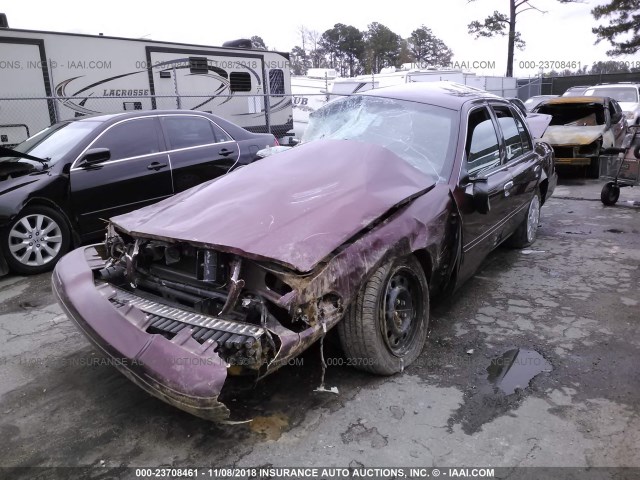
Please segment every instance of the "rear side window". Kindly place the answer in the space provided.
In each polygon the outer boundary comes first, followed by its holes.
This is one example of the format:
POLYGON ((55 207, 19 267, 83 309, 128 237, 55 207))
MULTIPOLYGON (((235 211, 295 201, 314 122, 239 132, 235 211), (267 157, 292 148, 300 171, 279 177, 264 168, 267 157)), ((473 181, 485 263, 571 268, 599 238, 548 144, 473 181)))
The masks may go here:
POLYGON ((506 161, 509 161, 523 154, 523 150, 520 131, 513 114, 509 108, 501 106, 496 106, 493 109, 503 134, 506 150, 506 161))
POLYGON ((216 139, 214 133, 211 122, 206 119, 201 117, 181 116, 170 116, 162 118, 163 127, 166 134, 170 149, 176 149, 185 148, 216 143, 216 139))
POLYGON ((470 114, 466 144, 467 164, 467 170, 470 175, 486 169, 500 164, 500 155, 497 135, 489 113, 485 108, 475 110, 470 114))
POLYGON ((109 148, 111 153, 110 160, 119 160, 127 158, 156 153, 161 151, 159 134, 155 118, 143 118, 131 120, 115 125, 105 132, 90 148, 109 148))

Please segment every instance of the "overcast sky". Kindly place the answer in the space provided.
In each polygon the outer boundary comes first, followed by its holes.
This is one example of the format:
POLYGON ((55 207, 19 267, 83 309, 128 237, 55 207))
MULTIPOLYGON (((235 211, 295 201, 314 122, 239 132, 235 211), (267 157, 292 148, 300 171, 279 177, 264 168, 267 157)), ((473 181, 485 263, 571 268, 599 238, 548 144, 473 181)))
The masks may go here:
MULTIPOLYGON (((364 31, 371 22, 378 21, 405 38, 421 24, 426 25, 452 49, 456 62, 495 61, 496 69, 477 73, 504 75, 506 68, 506 38, 474 40, 467 32, 467 24, 476 19, 482 19, 495 10, 508 12, 508 0, 477 0, 471 3, 466 0, 422 1, 397 0, 381 2, 350 2, 343 0, 323 0, 315 2, 268 2, 253 0, 234 2, 183 0, 179 2, 161 2, 112 0, 98 4, 74 0, 59 2, 33 0, 26 2, 14 1, 2 7, 7 15, 10 27, 14 28, 108 35, 207 45, 221 45, 225 40, 260 35, 269 48, 287 51, 300 42, 299 27, 303 26, 322 32, 338 23, 350 24, 364 31)), ((607 61, 607 42, 596 45, 591 29, 596 23, 590 13, 594 5, 607 3, 603 0, 589 0, 576 4, 562 4, 555 0, 532 0, 532 4, 547 13, 529 10, 518 17, 518 28, 527 44, 525 51, 517 51, 513 69, 517 76, 537 75, 538 67, 527 67, 520 62, 567 61, 590 65, 595 61, 607 61)), ((631 57, 621 57, 617 60, 640 61, 640 54, 631 57)))

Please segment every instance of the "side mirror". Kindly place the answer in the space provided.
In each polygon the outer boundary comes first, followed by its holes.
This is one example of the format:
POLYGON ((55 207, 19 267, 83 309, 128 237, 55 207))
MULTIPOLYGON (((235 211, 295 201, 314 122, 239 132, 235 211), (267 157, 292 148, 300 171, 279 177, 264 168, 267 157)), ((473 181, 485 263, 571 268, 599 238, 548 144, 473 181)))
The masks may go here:
POLYGON ((484 214, 489 213, 490 209, 490 205, 488 181, 486 177, 472 177, 469 181, 473 184, 472 192, 473 202, 476 209, 479 213, 484 214))
POLYGON ((98 164, 109 160, 111 155, 110 154, 110 150, 107 148, 95 148, 87 151, 79 162, 79 166, 83 167, 98 164))
POLYGON ((622 118, 622 114, 618 113, 615 113, 611 118, 611 122, 614 124, 619 122, 622 118))

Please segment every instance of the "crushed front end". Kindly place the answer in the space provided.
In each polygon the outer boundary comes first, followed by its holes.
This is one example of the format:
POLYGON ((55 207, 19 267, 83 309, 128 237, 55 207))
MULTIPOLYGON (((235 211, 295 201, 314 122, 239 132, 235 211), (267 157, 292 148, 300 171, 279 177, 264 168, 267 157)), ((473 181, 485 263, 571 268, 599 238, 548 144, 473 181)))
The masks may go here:
POLYGON ((296 293, 282 278, 288 278, 299 287, 308 284, 303 278, 267 262, 256 262, 238 255, 191 244, 130 237, 110 226, 105 243, 77 249, 62 259, 55 268, 52 282, 55 295, 69 317, 74 320, 87 337, 114 360, 114 365, 132 381, 153 395, 177 407, 203 418, 220 421, 228 418, 229 410, 217 399, 228 376, 252 375, 259 378, 278 369, 320 337, 341 318, 343 311, 339 296, 330 295, 302 306, 294 306, 296 293))

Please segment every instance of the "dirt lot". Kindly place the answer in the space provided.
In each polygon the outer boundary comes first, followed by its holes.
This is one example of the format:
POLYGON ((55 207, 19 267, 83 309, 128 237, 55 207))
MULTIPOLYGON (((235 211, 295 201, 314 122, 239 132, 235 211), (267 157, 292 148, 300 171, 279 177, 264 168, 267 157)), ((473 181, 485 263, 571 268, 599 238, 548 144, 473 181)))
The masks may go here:
POLYGON ((640 374, 637 366, 640 352, 640 205, 640 189, 624 189, 617 207, 604 207, 599 201, 600 183, 575 179, 563 182, 543 210, 538 243, 524 252, 500 248, 487 259, 478 273, 454 297, 439 301, 432 312, 428 343, 419 360, 401 375, 385 378, 371 376, 344 365, 335 346, 328 345, 327 387, 337 386, 339 394, 313 392, 320 382, 319 348, 313 348, 295 365, 288 366, 231 401, 234 418, 254 420, 242 425, 216 425, 194 418, 153 398, 134 386, 105 361, 62 313, 50 294, 49 275, 26 278, 11 276, 0 279, 0 466, 250 466, 519 466, 640 466, 640 374), (496 370, 515 349, 521 349, 516 366, 502 379, 496 370), (528 385, 528 376, 542 370, 528 385))

